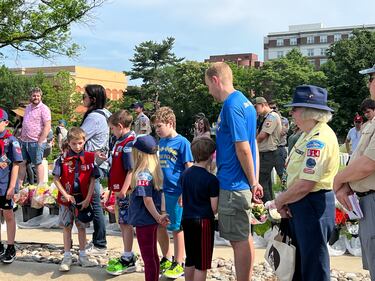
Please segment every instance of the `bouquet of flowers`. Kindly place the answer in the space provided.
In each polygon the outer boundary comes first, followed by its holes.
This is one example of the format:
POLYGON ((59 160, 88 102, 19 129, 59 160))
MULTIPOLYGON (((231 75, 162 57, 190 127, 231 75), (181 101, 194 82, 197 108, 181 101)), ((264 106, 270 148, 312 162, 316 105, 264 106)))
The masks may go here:
POLYGON ((268 217, 267 210, 264 205, 265 204, 258 204, 254 203, 252 204, 251 223, 252 225, 263 224, 266 222, 268 217))

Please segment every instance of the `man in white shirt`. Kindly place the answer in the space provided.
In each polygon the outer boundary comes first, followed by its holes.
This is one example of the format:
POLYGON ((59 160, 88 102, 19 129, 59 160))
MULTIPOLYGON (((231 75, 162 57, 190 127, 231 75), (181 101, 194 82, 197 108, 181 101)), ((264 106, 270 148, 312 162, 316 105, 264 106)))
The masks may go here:
POLYGON ((355 126, 349 130, 348 134, 345 141, 345 144, 347 152, 351 155, 353 151, 354 151, 358 144, 361 136, 361 129, 363 122, 363 117, 357 114, 356 115, 354 118, 354 124, 355 126), (349 145, 350 141, 351 143, 351 148, 349 145))

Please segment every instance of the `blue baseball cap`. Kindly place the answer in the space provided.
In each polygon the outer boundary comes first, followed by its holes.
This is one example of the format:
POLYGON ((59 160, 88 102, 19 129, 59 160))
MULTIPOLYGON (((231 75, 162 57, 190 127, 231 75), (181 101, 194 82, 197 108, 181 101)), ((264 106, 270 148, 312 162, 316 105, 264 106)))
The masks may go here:
POLYGON ((7 113, 4 109, 0 108, 0 121, 5 121, 10 120, 7 118, 9 118, 7 113))
POLYGON ((311 85, 302 85, 296 87, 293 97, 293 102, 284 106, 287 107, 303 107, 312 108, 329 111, 333 112, 334 110, 327 106, 327 99, 328 93, 326 89, 317 86, 311 85))
POLYGON ((359 71, 360 74, 370 74, 375 73, 375 63, 372 68, 370 68, 359 71))
POLYGON ((64 120, 62 119, 58 121, 58 124, 63 124, 65 127, 67 124, 68 123, 64 120))
POLYGON ((156 140, 152 136, 148 135, 139 135, 136 139, 133 145, 133 147, 141 151, 142 152, 149 154, 156 154, 158 147, 156 140))
POLYGON ((131 108, 138 108, 139 107, 143 109, 144 107, 143 103, 138 101, 138 102, 133 103, 131 106, 131 108))

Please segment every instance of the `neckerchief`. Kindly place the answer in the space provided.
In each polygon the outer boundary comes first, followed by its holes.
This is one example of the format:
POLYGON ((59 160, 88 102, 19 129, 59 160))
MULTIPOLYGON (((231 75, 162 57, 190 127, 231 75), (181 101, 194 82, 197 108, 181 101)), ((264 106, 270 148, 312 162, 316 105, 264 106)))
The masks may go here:
POLYGON ((10 130, 6 130, 4 133, 0 134, 0 156, 2 156, 5 152, 5 146, 4 139, 6 139, 10 137, 11 136, 13 135, 8 131, 10 130))

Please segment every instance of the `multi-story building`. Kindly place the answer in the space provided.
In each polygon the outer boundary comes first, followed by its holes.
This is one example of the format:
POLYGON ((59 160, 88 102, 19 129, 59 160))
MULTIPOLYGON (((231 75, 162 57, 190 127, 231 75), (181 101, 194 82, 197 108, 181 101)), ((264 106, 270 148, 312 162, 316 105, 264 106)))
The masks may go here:
POLYGON ((119 72, 88 67, 76 66, 56 66, 52 67, 40 67, 18 68, 11 68, 10 70, 15 73, 21 75, 26 75, 31 76, 36 74, 40 72, 48 77, 52 77, 56 75, 59 71, 65 71, 69 72, 76 85, 76 92, 83 93, 85 85, 90 84, 100 84, 105 88, 106 92, 108 98, 112 100, 118 100, 122 98, 123 94, 126 90, 127 86, 127 80, 125 75, 123 72, 119 72))
POLYGON ((264 61, 275 59, 285 55, 294 48, 299 49, 303 55, 308 57, 310 62, 318 69, 327 61, 327 56, 326 52, 330 45, 342 39, 346 39, 352 36, 353 29, 363 29, 375 31, 375 25, 361 25, 337 27, 325 27, 320 23, 315 24, 293 25, 289 26, 289 30, 284 32, 277 32, 269 33, 264 39, 264 61))
POLYGON ((239 66, 260 68, 258 67, 262 66, 262 62, 258 60, 258 56, 257 54, 249 53, 243 53, 241 54, 234 54, 216 55, 210 56, 210 58, 209 59, 205 59, 205 62, 213 63, 214 62, 231 62, 236 64, 239 66))

